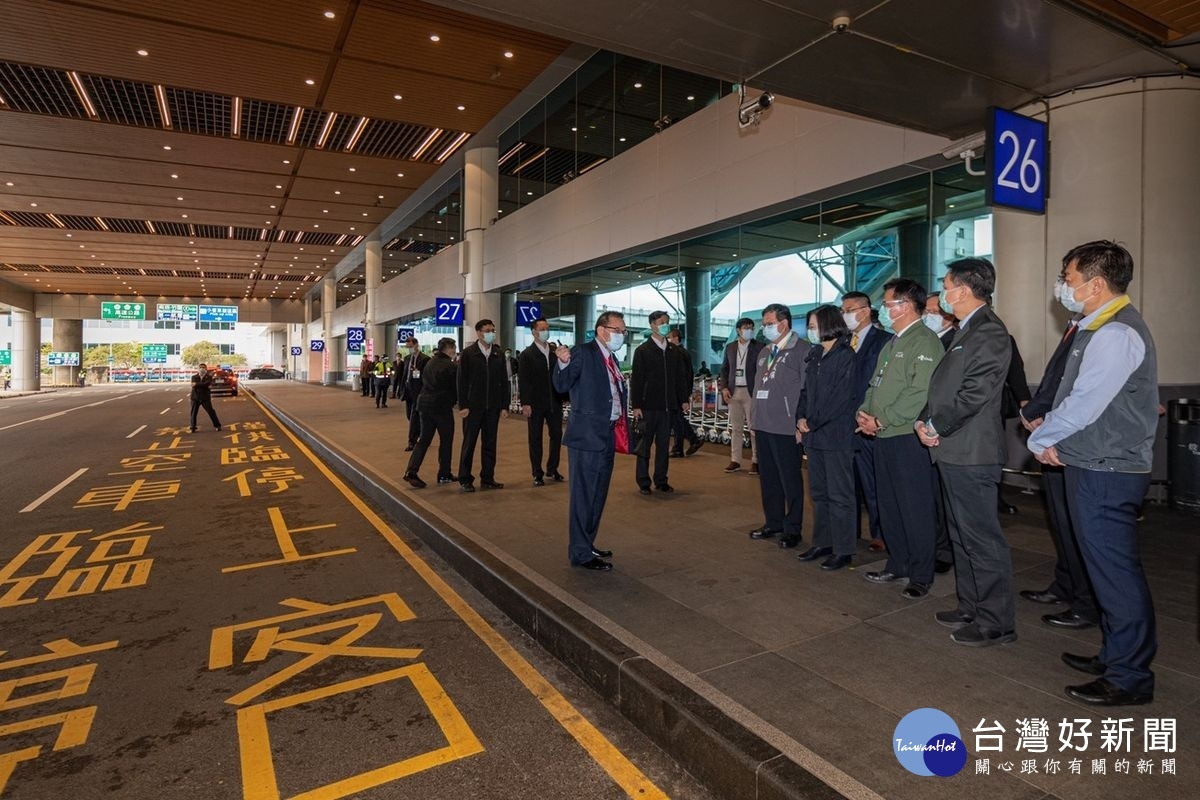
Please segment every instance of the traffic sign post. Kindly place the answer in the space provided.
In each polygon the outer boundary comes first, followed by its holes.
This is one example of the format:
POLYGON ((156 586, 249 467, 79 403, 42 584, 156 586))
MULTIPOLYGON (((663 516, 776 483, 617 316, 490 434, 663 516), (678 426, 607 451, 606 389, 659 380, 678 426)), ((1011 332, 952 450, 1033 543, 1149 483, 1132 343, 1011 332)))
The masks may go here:
POLYGON ((189 321, 194 322, 198 320, 199 305, 160 303, 156 305, 156 315, 157 321, 189 321))
POLYGON ((12 354, 10 349, 0 350, 0 366, 12 366, 12 354))
POLYGON ((164 344, 143 344, 141 348, 141 356, 143 364, 160 364, 165 365, 167 358, 167 346, 164 344))
POLYGON ((320 339, 314 339, 310 341, 310 352, 325 352, 325 344, 324 340, 320 339))
POLYGON ((1046 122, 994 107, 989 110, 987 134, 987 205, 1008 207, 1044 215, 1049 192, 1048 147, 1048 126, 1046 122))
POLYGON ((293 361, 291 376, 294 381, 297 374, 297 363, 296 359, 302 354, 303 350, 302 346, 294 346, 296 345, 290 347, 289 351, 293 361))
POLYGON ((234 323, 238 323, 238 307, 231 305, 206 305, 202 304, 198 306, 198 321, 203 322, 234 323))

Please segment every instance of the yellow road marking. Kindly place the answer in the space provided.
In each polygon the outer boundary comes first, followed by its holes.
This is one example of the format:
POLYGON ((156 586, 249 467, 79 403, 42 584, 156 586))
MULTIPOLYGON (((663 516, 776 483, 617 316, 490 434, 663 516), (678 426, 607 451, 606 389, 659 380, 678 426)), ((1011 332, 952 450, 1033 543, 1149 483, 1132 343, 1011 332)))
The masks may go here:
POLYGON ((269 410, 255 396, 254 401, 347 500, 359 512, 426 583, 462 620, 536 698, 551 715, 588 753, 630 797, 665 800, 668 796, 653 783, 525 659, 398 536, 385 521, 360 498, 269 410))

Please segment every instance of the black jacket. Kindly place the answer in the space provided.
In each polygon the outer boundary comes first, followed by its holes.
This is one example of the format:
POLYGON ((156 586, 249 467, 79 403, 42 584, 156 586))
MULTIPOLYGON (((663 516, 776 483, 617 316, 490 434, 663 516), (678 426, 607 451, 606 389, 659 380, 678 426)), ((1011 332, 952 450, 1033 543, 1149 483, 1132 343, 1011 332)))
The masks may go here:
POLYGON ((194 402, 203 402, 211 398, 211 386, 213 382, 213 377, 211 372, 207 372, 202 376, 194 374, 191 379, 191 387, 190 399, 194 402))
MULTIPOLYGON (((718 373, 718 384, 720 388, 729 390, 733 392, 736 387, 736 379, 738 340, 726 344, 722 363, 718 373)), ((746 390, 753 393, 755 389, 755 380, 758 355, 764 345, 756 338, 749 341, 747 347, 747 357, 744 367, 746 371, 746 390)))
POLYGON ((421 388, 416 400, 418 410, 422 412, 450 412, 457 400, 457 366, 447 355, 439 351, 432 358, 426 357, 426 364, 421 370, 421 388))
POLYGON ((555 391, 552 384, 552 370, 557 362, 554 345, 549 345, 549 359, 546 358, 536 344, 531 344, 520 353, 518 369, 513 371, 518 378, 518 386, 520 403, 540 412, 561 413, 563 400, 563 396, 555 391))
POLYGON ((503 410, 509 406, 510 392, 503 349, 496 345, 492 345, 490 357, 485 359, 480 344, 476 342, 463 349, 460 356, 457 377, 458 408, 475 412, 503 410))
POLYGON ((690 361, 679 347, 668 342, 665 351, 651 338, 635 349, 634 353, 630 383, 629 408, 645 411, 657 411, 680 410, 683 403, 690 402, 692 383, 690 361))
POLYGON ((806 450, 853 450, 856 442, 855 434, 857 402, 855 380, 857 357, 848 336, 840 340, 826 353, 822 347, 813 347, 806 360, 806 379, 799 403, 799 416, 807 421, 810 432, 803 436, 803 444, 806 450))
POLYGON ((1023 418, 1031 422, 1045 416, 1053 407, 1060 383, 1061 383, 1074 337, 1074 330, 1067 328, 1072 331, 1069 339, 1064 335, 1048 362, 1036 393, 1020 413, 1023 418))
POLYGON ((1021 402, 1031 400, 1031 395, 1024 368, 1024 364, 1018 347, 1014 338, 1010 335, 1012 354, 1002 396, 1002 418, 1006 420, 1016 418, 1021 410, 1021 402))
POLYGON ((397 380, 400 381, 400 390, 404 399, 410 402, 416 402, 424 386, 423 373, 431 359, 428 355, 418 351, 414 356, 406 354, 402 363, 402 372, 398 374, 397 380))
POLYGON ((860 342, 861 346, 857 353, 855 382, 856 396, 856 401, 860 407, 865 399, 866 392, 875 373, 880 351, 891 338, 891 334, 869 325, 860 336, 866 336, 866 341, 860 342))

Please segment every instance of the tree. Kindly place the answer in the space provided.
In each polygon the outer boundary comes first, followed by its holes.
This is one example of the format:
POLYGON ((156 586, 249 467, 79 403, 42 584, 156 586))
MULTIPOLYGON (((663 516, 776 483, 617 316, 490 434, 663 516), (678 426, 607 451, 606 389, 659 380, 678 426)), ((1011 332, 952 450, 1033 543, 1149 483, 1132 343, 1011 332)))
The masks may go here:
POLYGON ((222 357, 218 345, 206 340, 202 340, 184 348, 181 352, 181 362, 189 366, 197 366, 201 363, 212 365, 220 363, 222 357))
POLYGON ((133 343, 114 343, 110 345, 96 345, 86 350, 82 357, 83 366, 88 368, 109 366, 110 352, 113 360, 112 367, 117 368, 142 367, 141 343, 131 342, 133 343))

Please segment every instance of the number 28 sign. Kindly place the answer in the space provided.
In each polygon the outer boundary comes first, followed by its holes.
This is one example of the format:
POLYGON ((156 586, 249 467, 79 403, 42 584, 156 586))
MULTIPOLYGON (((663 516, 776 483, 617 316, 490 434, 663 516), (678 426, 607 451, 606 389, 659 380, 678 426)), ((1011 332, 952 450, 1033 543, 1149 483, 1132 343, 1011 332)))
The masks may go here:
POLYGON ((1037 213, 1045 213, 1049 177, 1048 164, 1048 127, 1045 122, 1029 117, 993 107, 989 112, 987 138, 988 165, 987 172, 987 201, 989 205, 1010 207, 1037 213))

